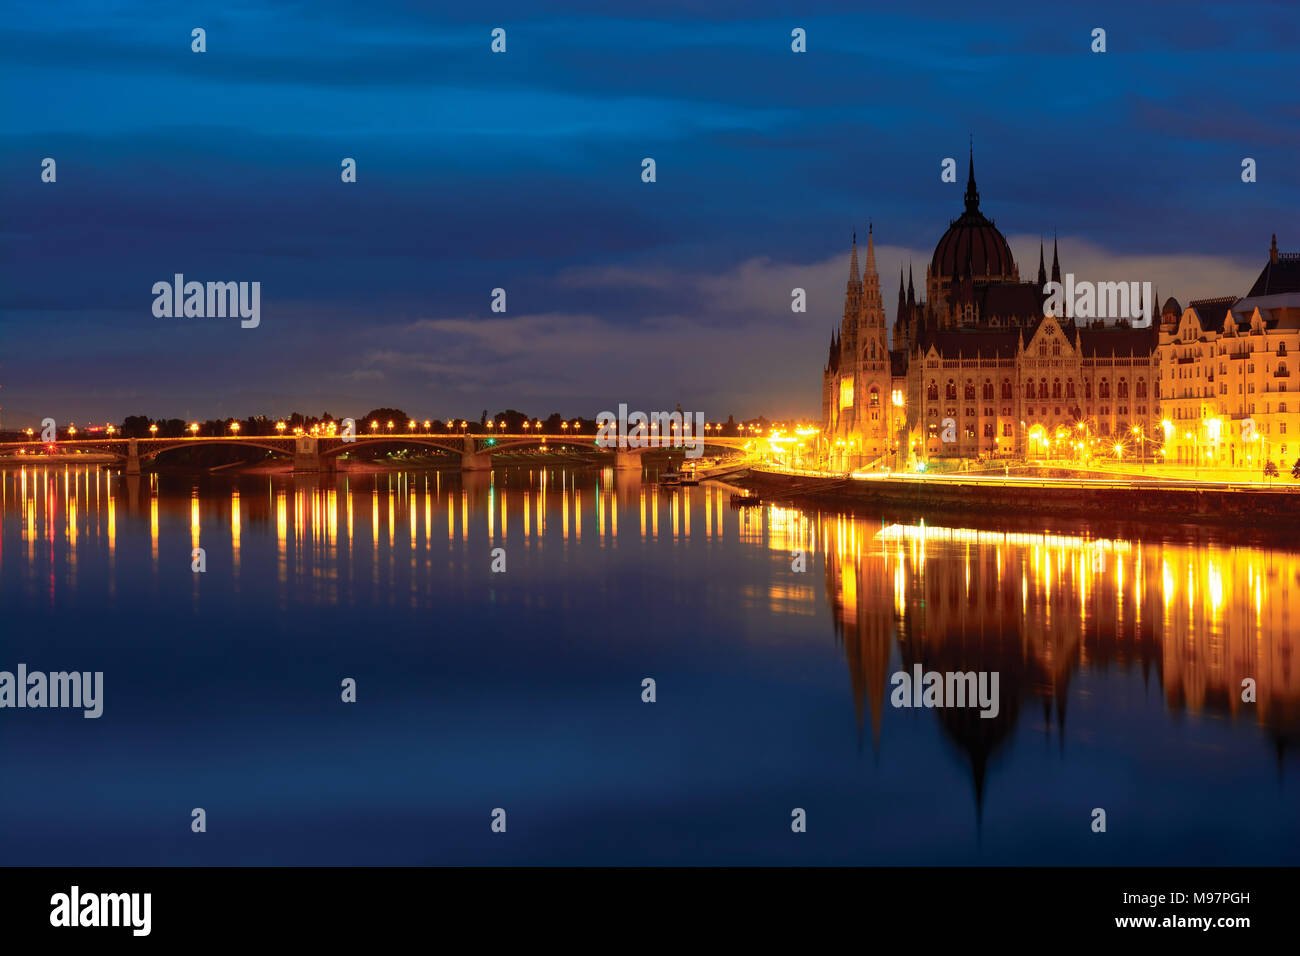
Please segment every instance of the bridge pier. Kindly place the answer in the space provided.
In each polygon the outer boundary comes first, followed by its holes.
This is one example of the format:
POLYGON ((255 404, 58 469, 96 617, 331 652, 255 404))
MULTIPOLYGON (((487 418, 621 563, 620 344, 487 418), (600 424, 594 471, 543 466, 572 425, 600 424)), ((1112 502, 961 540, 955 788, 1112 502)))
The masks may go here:
POLYGON ((463 449, 461 455, 461 472, 469 472, 490 471, 492 467, 491 456, 490 452, 477 450, 476 441, 472 436, 466 436, 463 440, 463 449))
POLYGON ((141 472, 140 460, 139 456, 137 439, 133 438, 128 440, 128 450, 125 470, 125 474, 129 476, 139 476, 141 472))
POLYGON ((319 440, 316 436, 306 435, 300 435, 295 438, 293 470, 295 474, 323 472, 333 470, 334 459, 322 457, 319 450, 319 440))
POLYGON ((619 472, 635 472, 639 474, 642 470, 642 461, 640 452, 623 449, 616 449, 614 457, 614 471, 619 472))

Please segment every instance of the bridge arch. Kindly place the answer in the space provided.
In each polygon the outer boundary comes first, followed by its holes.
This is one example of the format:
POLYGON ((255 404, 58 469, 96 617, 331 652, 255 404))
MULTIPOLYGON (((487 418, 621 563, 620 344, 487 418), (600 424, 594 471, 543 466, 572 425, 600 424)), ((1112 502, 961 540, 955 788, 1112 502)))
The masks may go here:
POLYGON ((334 457, 363 448, 410 448, 414 446, 439 450, 454 455, 459 455, 465 452, 465 442, 460 438, 394 434, 390 436, 358 436, 354 442, 344 442, 340 439, 320 439, 320 453, 321 457, 334 457))
MULTIPOLYGON (((152 447, 145 445, 138 446, 138 456, 141 461, 155 460, 160 456, 181 449, 190 448, 238 446, 256 448, 269 451, 292 458, 294 451, 291 440, 259 439, 255 437, 248 438, 224 438, 205 441, 201 439, 181 439, 174 442, 152 447)), ((114 450, 124 458, 130 456, 128 451, 114 450)))

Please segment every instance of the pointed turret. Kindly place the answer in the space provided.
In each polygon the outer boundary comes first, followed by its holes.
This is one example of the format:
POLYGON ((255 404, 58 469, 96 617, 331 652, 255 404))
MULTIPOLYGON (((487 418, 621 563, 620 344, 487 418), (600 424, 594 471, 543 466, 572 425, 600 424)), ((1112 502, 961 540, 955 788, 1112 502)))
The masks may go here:
POLYGON ((1270 262, 1276 264, 1279 260, 1279 256, 1276 238, 1276 234, 1273 234, 1270 250, 1270 262))
POLYGON ((915 305, 916 303, 911 264, 909 262, 908 277, 907 303, 909 308, 915 305))
POLYGON ((978 212, 979 204, 979 194, 976 185, 973 163, 973 141, 970 150, 968 177, 968 182, 965 195, 965 201, 966 211, 970 213, 978 212))
POLYGON ((1054 234, 1053 261, 1051 276, 1052 281, 1058 283, 1062 282, 1058 253, 1057 240, 1054 234))
POLYGON ((1040 239, 1040 260, 1038 274, 1038 285, 1040 290, 1047 285, 1047 275, 1045 266, 1043 242, 1040 239))
POLYGON ((856 233, 854 233, 852 238, 849 283, 850 290, 854 287, 859 280, 859 271, 858 258, 856 244, 856 233))
POLYGON ((874 244, 872 224, 869 221, 869 227, 866 264, 865 266, 864 277, 876 274, 876 266, 874 254, 874 244))

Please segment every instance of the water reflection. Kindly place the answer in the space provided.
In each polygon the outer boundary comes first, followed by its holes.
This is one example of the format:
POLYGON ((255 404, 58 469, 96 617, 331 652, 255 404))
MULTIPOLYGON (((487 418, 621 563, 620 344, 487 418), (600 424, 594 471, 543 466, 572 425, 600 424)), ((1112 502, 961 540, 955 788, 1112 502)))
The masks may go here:
POLYGON ((1063 742, 1071 679, 1081 671, 1138 670, 1145 681, 1155 674, 1170 711, 1222 714, 1256 724, 1271 738, 1279 766, 1300 725, 1300 670, 1292 666, 1291 610, 1299 601, 1300 561, 1292 552, 1215 543, 1109 540, 1069 534, 1008 533, 944 527, 874 523, 843 517, 818 517, 822 539, 829 542, 825 568, 826 592, 844 648, 859 717, 867 710, 877 746, 896 653, 907 672, 918 662, 928 671, 999 671, 1003 706, 997 718, 983 720, 974 709, 935 709, 936 718, 970 762, 977 804, 981 803, 989 759, 1011 733, 1025 708, 1041 709, 1044 730, 1054 725, 1063 742), (1243 681, 1254 680, 1256 702, 1243 703, 1243 681))
MULTIPOLYGON (((890 745, 925 755, 926 733, 949 744, 972 786, 950 799, 983 816, 991 781, 1001 772, 1025 789, 1049 766, 1041 753, 1018 771, 1000 769, 1029 734, 1057 761, 1077 746, 1066 723, 1088 699, 1113 710, 1131 705, 1128 677, 1154 696, 1164 724, 1142 728, 1155 750, 1175 739, 1174 722, 1194 716, 1226 724, 1237 747, 1257 735, 1268 742, 1279 775, 1300 721, 1300 677, 1292 658, 1291 610, 1300 599, 1300 558, 1284 547, 1210 539, 1176 540, 1154 533, 1095 537, 1085 525, 1058 524, 1049 532, 1007 532, 827 513, 774 505, 736 509, 725 487, 666 488, 611 471, 512 468, 485 474, 406 472, 302 478, 255 476, 127 476, 97 468, 36 467, 0 471, 0 578, 11 609, 93 608, 161 611, 175 595, 195 612, 237 600, 251 619, 316 607, 402 610, 384 620, 389 630, 512 604, 537 634, 519 636, 520 668, 528 665, 526 640, 563 647, 573 633, 591 631, 591 656, 624 654, 639 680, 642 659, 659 652, 663 671, 712 649, 741 678, 735 708, 767 706, 745 686, 747 662, 768 660, 774 672, 825 659, 835 674, 822 696, 843 701, 843 714, 815 730, 824 741, 855 729, 877 759, 890 745), (998 671, 1000 713, 988 720, 975 708, 896 713, 889 703, 891 674, 919 664, 927 671, 998 671), (510 554, 509 586, 488 574, 490 550, 500 546, 510 554), (191 551, 206 551, 207 574, 190 574, 191 551), (1242 702, 1242 681, 1255 681, 1257 701, 1242 702)), ((502 664, 487 646, 453 672, 489 682, 502 664)), ((830 746, 830 761, 852 767, 857 754, 830 746)), ((578 701, 571 719, 599 723, 578 701)), ((1217 765, 1210 759, 1194 772, 1211 777, 1217 765)), ((923 775, 936 772, 930 755, 920 759, 923 775)), ((1127 772, 1115 757, 1112 774, 1127 772)))

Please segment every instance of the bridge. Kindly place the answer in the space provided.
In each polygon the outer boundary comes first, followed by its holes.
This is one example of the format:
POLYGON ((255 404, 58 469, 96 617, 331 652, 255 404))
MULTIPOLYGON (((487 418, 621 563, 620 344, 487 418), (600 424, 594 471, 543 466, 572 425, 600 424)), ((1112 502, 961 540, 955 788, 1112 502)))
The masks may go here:
MULTIPOLYGON (((111 455, 130 474, 140 474, 141 466, 177 449, 210 446, 237 446, 263 449, 292 458, 295 473, 334 471, 338 456, 365 447, 425 448, 459 457, 462 471, 482 471, 492 469, 491 455, 523 448, 556 448, 587 450, 599 456, 612 456, 614 469, 622 471, 640 470, 642 453, 660 448, 682 450, 681 439, 651 437, 624 439, 577 435, 505 434, 378 434, 349 436, 200 436, 139 438, 101 437, 43 442, 35 440, 0 443, 0 456, 42 455, 48 448, 111 455)), ((761 438, 698 436, 687 440, 701 443, 702 448, 755 451, 761 438)))

